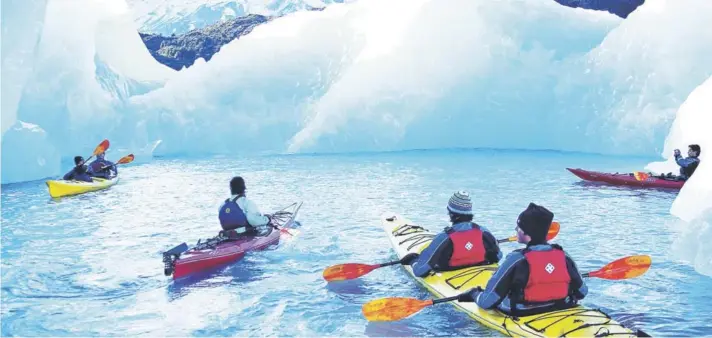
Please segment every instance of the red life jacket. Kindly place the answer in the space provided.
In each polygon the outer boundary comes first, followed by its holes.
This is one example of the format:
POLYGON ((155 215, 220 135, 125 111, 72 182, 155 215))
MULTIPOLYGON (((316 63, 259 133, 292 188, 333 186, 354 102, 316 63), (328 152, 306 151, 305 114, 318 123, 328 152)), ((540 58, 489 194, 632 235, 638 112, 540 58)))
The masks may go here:
POLYGON ((460 267, 476 265, 485 261, 485 256, 486 252, 483 241, 483 233, 476 225, 473 229, 457 232, 453 232, 448 235, 453 245, 453 252, 449 262, 449 267, 460 267))
POLYGON ((565 254, 563 250, 553 248, 552 250, 546 251, 541 251, 525 250, 524 255, 529 265, 529 276, 527 284, 524 290, 524 301, 533 303, 554 301, 565 299, 569 294, 569 285, 571 279, 567 267, 565 254))

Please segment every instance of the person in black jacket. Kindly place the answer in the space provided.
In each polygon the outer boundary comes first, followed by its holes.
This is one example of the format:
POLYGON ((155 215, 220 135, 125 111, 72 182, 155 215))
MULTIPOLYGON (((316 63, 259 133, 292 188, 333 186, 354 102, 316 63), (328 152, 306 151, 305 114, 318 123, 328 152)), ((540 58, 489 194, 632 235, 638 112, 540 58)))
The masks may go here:
POLYGON ((532 315, 570 307, 586 296, 588 289, 575 263, 563 250, 561 246, 547 243, 546 237, 554 216, 550 211, 542 206, 530 203, 526 210, 521 213, 517 221, 518 243, 526 244, 526 248, 514 251, 508 255, 488 282, 485 290, 474 288, 459 298, 460 302, 475 302, 481 309, 491 309, 496 308, 510 315, 519 316, 532 315))
POLYGON ((75 156, 74 160, 75 166, 69 172, 64 175, 63 180, 75 180, 80 181, 93 182, 92 178, 88 173, 88 167, 84 164, 84 160, 82 156, 75 156))

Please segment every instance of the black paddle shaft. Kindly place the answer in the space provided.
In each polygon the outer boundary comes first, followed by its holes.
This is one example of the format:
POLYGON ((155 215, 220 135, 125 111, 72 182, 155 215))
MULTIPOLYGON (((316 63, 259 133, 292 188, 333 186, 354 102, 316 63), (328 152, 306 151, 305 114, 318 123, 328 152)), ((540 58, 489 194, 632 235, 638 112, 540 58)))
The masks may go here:
POLYGON ((395 261, 379 264, 379 267, 383 267, 393 265, 400 264, 401 262, 401 260, 396 260, 398 261, 395 261))
POLYGON ((433 304, 435 304, 447 302, 451 301, 456 300, 461 296, 459 295, 455 295, 457 296, 448 297, 444 298, 436 299, 433 300, 433 304))

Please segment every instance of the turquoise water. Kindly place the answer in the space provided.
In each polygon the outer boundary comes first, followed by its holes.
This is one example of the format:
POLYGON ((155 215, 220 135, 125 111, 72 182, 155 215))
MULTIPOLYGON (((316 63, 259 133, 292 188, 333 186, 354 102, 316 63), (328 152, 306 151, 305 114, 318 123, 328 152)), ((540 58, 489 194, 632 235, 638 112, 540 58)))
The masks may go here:
MULTIPOLYGON (((450 195, 459 188, 471 191, 477 221, 501 238, 513 235, 517 214, 533 201, 549 208, 563 227, 556 241, 566 249, 582 270, 591 271, 617 258, 634 254, 650 254, 654 265, 644 276, 626 281, 588 280, 590 292, 583 304, 602 309, 621 322, 656 336, 689 336, 712 335, 708 321, 712 308, 712 297, 708 291, 712 281, 670 257, 674 219, 668 212, 677 192, 622 188, 583 183, 564 168, 578 167, 609 171, 632 171, 655 159, 615 157, 572 153, 482 150, 452 150, 340 155, 271 156, 250 158, 164 159, 120 170, 121 182, 109 190, 57 200, 50 199, 43 181, 2 186, 2 335, 41 336, 92 335, 313 336, 499 336, 447 305, 434 306, 408 319, 392 323, 368 323, 361 314, 361 305, 374 298, 394 296, 429 298, 429 293, 415 285, 400 267, 383 268, 356 280, 328 286, 320 275, 328 265, 350 262, 377 263, 395 258, 380 227, 379 216, 386 211, 396 211, 427 228, 439 230, 446 225, 445 206, 450 195), (297 201, 304 201, 299 217, 301 234, 272 250, 250 254, 242 261, 176 282, 164 276, 160 253, 180 243, 214 236, 219 229, 216 210, 228 192, 228 181, 234 174, 246 177, 249 194, 266 213, 297 201)), ((502 244, 505 253, 517 248, 517 244, 502 244)))

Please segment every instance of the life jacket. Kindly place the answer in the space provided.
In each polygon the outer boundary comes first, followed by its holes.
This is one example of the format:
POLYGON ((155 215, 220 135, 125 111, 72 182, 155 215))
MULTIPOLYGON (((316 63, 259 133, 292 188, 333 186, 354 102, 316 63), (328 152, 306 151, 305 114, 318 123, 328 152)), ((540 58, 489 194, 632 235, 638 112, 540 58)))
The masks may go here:
POLYGON ((471 266, 479 264, 485 261, 486 252, 483 240, 483 232, 476 224, 472 224, 473 228, 465 231, 453 231, 448 233, 450 239, 453 245, 453 250, 448 264, 450 268, 471 266))
POLYGON ((110 168, 104 169, 102 171, 102 168, 109 165, 110 164, 106 161, 97 159, 90 164, 91 170, 92 172, 97 173, 108 170, 110 168))
POLYGON ((242 227, 246 227, 250 224, 247 222, 247 218, 244 212, 238 205, 236 202, 240 197, 245 197, 241 195, 233 199, 226 199, 225 202, 221 207, 219 211, 219 219, 223 230, 233 230, 242 227))
POLYGON ((571 278, 568 272, 565 253, 559 246, 553 245, 552 250, 544 251, 536 251, 527 249, 523 250, 524 257, 529 265, 529 277, 523 293, 523 302, 536 303, 564 300, 569 294, 569 287, 571 278))
POLYGON ((689 166, 680 168, 681 173, 687 178, 690 178, 695 171, 698 166, 700 162, 698 158, 697 161, 691 163, 689 166))

